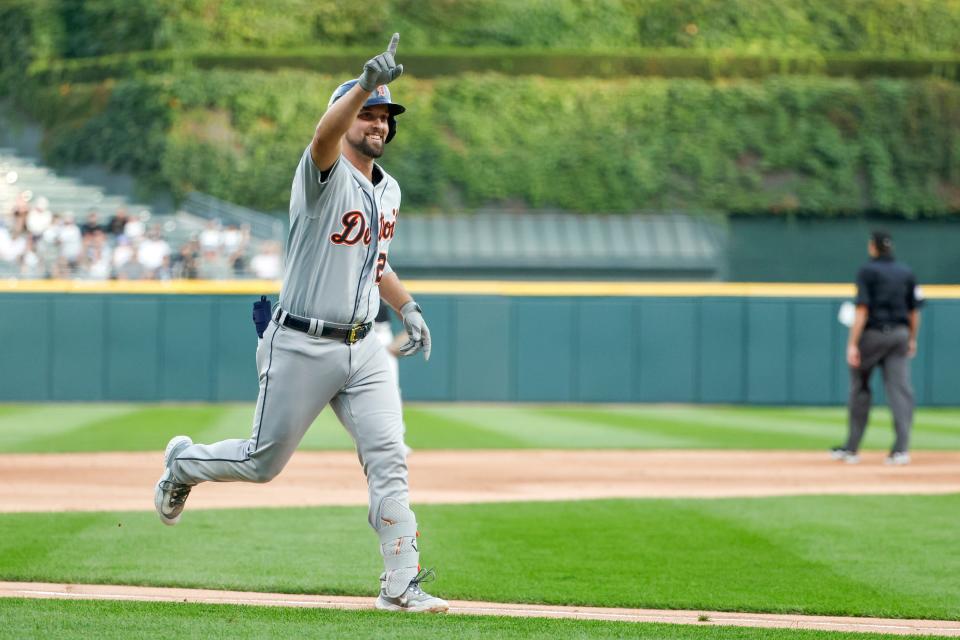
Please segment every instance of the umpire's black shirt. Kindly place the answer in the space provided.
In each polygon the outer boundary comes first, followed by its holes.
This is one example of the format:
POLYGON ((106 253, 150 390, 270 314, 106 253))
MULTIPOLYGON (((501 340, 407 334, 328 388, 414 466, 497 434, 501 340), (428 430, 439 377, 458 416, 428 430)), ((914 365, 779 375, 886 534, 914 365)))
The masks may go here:
POLYGON ((922 299, 918 295, 914 274, 908 266, 894 260, 892 256, 883 256, 872 259, 859 270, 857 277, 857 289, 856 304, 868 306, 867 329, 882 329, 898 325, 909 325, 909 313, 922 305, 922 299))

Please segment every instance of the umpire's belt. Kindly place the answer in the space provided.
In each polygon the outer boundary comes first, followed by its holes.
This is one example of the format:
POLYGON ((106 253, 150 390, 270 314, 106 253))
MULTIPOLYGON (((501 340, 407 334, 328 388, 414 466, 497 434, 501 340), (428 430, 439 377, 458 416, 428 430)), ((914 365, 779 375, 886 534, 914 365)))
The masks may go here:
POLYGON ((282 326, 306 333, 312 336, 330 337, 343 340, 347 344, 353 344, 364 338, 370 331, 372 327, 372 322, 343 325, 332 323, 328 323, 318 319, 301 317, 289 313, 277 307, 273 316, 274 320, 282 326))

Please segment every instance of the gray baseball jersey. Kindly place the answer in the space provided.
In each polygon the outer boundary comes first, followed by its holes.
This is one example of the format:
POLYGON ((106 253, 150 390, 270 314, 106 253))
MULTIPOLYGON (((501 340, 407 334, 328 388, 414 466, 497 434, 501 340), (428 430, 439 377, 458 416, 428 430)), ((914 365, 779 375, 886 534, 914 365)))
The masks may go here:
POLYGON ((290 230, 282 288, 279 301, 282 308, 293 314, 343 324, 372 321, 380 308, 378 284, 384 272, 388 272, 387 255, 394 232, 401 199, 399 184, 380 168, 382 178, 375 186, 351 163, 341 156, 323 181, 313 161, 308 147, 302 156, 292 186, 290 204, 290 230))
POLYGON ((315 328, 329 323, 344 324, 372 322, 379 307, 378 281, 389 268, 386 259, 400 204, 400 190, 395 180, 377 167, 381 177, 374 185, 342 155, 322 180, 308 147, 301 159, 292 185, 287 256, 279 307, 258 346, 256 357, 260 388, 250 439, 225 440, 211 445, 193 444, 178 454, 168 467, 174 481, 192 486, 204 481, 268 482, 286 465, 305 433, 323 408, 329 404, 353 439, 369 486, 369 521, 380 539, 385 571, 381 578, 384 591, 390 598, 400 596, 419 570, 415 515, 409 508, 406 450, 398 384, 386 351, 373 334, 355 342, 323 336, 315 328), (287 324, 285 313, 311 320, 309 333, 287 324))

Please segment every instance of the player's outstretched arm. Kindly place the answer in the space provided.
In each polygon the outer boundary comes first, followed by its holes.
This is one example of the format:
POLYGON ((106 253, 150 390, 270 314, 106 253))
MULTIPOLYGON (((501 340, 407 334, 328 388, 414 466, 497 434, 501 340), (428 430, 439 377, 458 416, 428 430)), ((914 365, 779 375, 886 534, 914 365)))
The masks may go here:
POLYGON ((363 105, 377 86, 387 84, 401 75, 403 71, 403 65, 396 64, 395 57, 400 35, 394 32, 386 51, 367 61, 358 82, 342 97, 330 105, 317 126, 311 146, 311 154, 318 169, 325 172, 334 164, 341 152, 341 139, 350 127, 363 105))

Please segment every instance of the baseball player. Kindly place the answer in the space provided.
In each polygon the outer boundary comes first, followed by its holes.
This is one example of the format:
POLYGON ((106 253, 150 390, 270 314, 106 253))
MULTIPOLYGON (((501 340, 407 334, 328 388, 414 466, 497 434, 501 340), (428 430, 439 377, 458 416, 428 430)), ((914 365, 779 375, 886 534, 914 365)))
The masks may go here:
POLYGON ((369 489, 369 522, 378 535, 384 565, 376 607, 384 610, 441 612, 448 610, 448 603, 423 591, 420 584, 433 577, 432 571, 420 571, 416 518, 409 506, 407 469, 400 398, 384 348, 375 337, 368 337, 381 297, 401 314, 408 339, 400 353, 407 356, 420 352, 429 360, 431 336, 420 309, 391 268, 387 258, 401 201, 399 184, 375 162, 397 131, 397 117, 405 108, 393 102, 387 85, 399 77, 404 69, 394 61, 400 34, 394 34, 386 51, 367 62, 360 77, 336 88, 294 175, 290 204, 290 225, 282 287, 279 300, 255 352, 260 384, 251 437, 201 445, 179 435, 167 444, 164 471, 155 489, 155 506, 164 524, 177 524, 191 488, 201 482, 268 482, 284 468, 306 431, 328 403, 353 438, 369 489))

